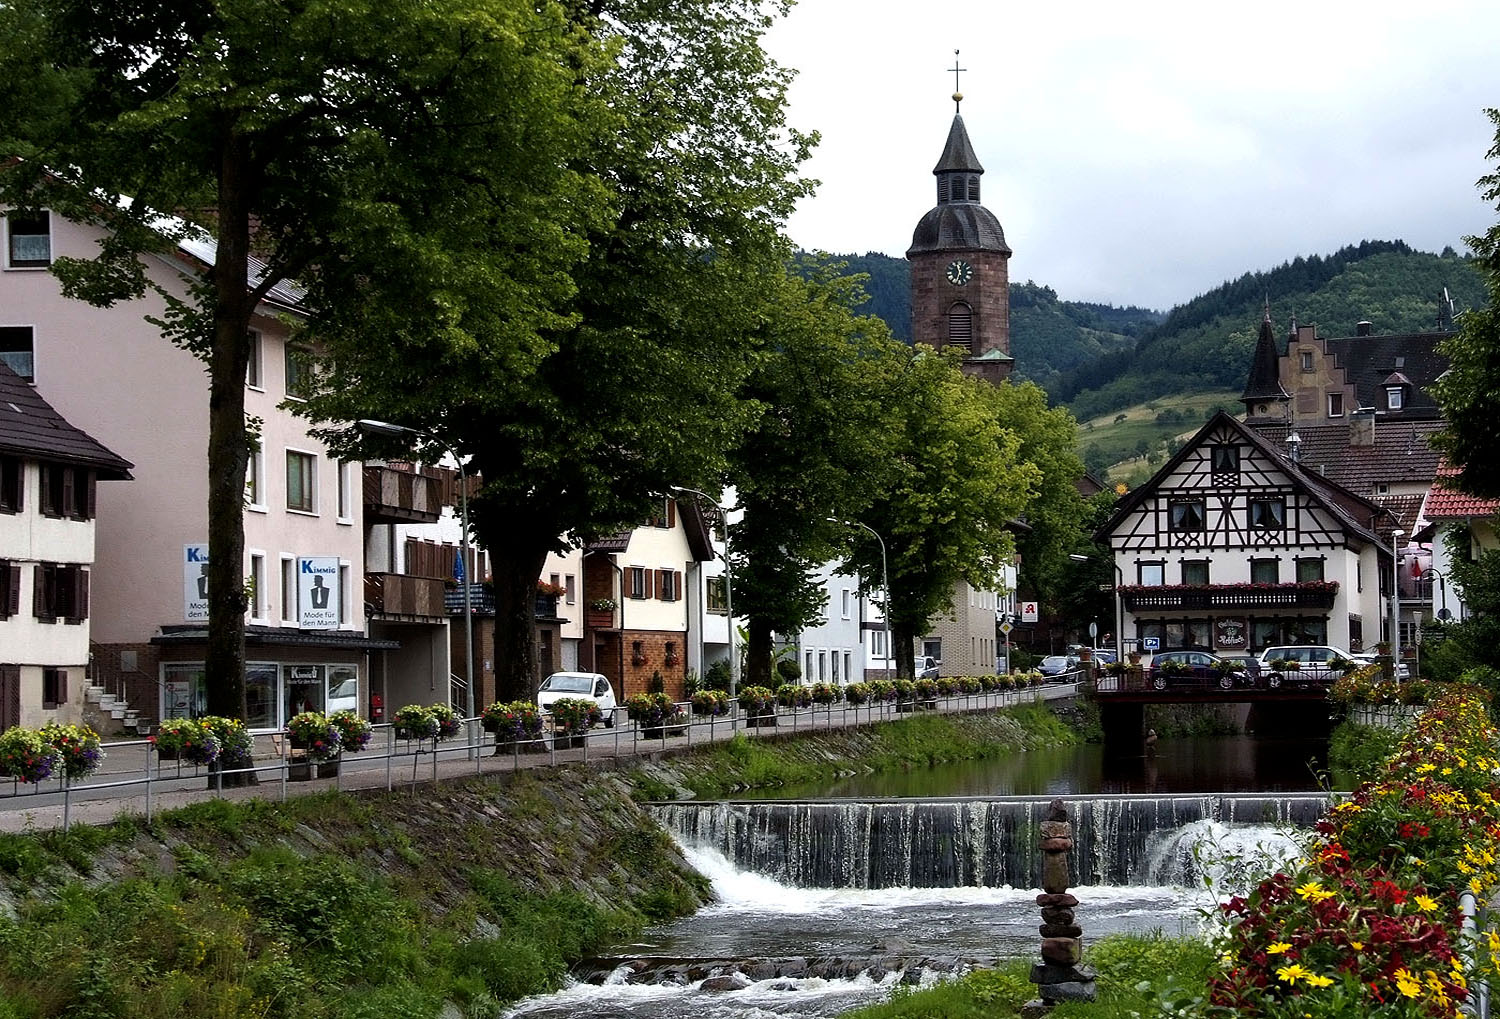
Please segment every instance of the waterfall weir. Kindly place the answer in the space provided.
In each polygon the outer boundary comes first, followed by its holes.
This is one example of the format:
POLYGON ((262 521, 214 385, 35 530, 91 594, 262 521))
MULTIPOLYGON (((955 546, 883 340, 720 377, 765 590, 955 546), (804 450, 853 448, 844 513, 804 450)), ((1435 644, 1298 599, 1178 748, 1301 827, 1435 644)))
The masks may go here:
MULTIPOLYGON (((784 884, 807 888, 852 888, 1037 887, 1039 880, 1038 827, 1051 797, 870 801, 764 801, 660 804, 650 807, 655 818, 686 845, 714 848, 739 868, 767 876, 784 884)), ((1192 870, 1203 841, 1234 842, 1237 829, 1252 826, 1262 835, 1274 835, 1274 829, 1309 828, 1328 807, 1328 796, 1316 794, 1249 794, 1081 796, 1066 798, 1074 819, 1073 866, 1078 886, 1193 884, 1192 870)), ((1254 846, 1231 845, 1228 851, 1254 853, 1254 846)))

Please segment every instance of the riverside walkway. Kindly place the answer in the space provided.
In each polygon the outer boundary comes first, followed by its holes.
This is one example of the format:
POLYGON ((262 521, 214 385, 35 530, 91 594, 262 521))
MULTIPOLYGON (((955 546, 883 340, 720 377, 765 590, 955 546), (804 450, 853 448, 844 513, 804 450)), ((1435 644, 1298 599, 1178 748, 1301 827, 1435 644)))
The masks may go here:
MULTIPOLYGON (((344 755, 336 768, 317 764, 318 773, 283 756, 284 734, 257 734, 253 749, 257 784, 225 787, 222 773, 159 758, 149 740, 110 741, 104 744, 105 757, 99 769, 84 780, 70 783, 59 779, 38 784, 0 783, 0 833, 64 829, 74 824, 105 824, 123 816, 153 817, 155 813, 207 800, 284 799, 331 790, 415 789, 419 784, 570 763, 600 762, 643 757, 729 740, 737 731, 753 738, 878 724, 910 716, 888 703, 874 706, 815 706, 798 709, 777 708, 774 725, 748 725, 745 716, 696 719, 650 739, 618 710, 619 725, 594 729, 575 746, 556 746, 549 736, 499 752, 493 737, 481 731, 477 718, 466 720, 462 738, 442 742, 397 740, 391 724, 378 725, 368 750, 344 755)), ((939 698, 924 710, 941 714, 988 712, 1023 704, 1075 697, 1080 684, 1069 682, 1018 690, 939 698)))

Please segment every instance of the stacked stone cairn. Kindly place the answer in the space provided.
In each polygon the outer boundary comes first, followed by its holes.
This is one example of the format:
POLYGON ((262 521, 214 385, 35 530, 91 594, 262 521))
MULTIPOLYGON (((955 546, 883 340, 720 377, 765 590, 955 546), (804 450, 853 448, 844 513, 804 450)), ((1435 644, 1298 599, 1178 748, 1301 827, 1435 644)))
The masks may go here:
POLYGON ((1046 818, 1041 822, 1039 847, 1042 854, 1042 892, 1035 900, 1041 908, 1041 962, 1033 965, 1029 979, 1038 986, 1038 997, 1025 1005, 1022 1016, 1035 1017, 1045 1014, 1054 1004, 1064 1001, 1094 1001, 1096 996, 1096 970, 1080 964, 1082 930, 1075 922, 1074 908, 1079 902, 1067 889, 1070 883, 1069 855, 1073 847, 1072 828, 1062 799, 1054 799, 1049 806, 1046 818))

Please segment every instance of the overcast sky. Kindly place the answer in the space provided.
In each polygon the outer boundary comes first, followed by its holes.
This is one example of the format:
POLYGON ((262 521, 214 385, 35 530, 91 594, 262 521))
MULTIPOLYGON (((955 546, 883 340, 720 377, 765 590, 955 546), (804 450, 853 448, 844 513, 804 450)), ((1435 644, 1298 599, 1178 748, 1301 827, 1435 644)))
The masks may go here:
POLYGON ((953 50, 959 47, 963 118, 983 167, 983 203, 998 216, 1013 250, 1010 279, 1050 284, 1062 298, 1170 308, 1249 270, 1269 269, 1299 254, 1325 254, 1363 239, 1399 239, 1432 252, 1488 228, 1497 217, 1475 188, 1495 136, 1483 108, 1500 106, 1500 4, 1492 0, 1261 3, 1005 3, 896 0, 802 0, 765 42, 777 62, 800 70, 790 95, 792 124, 823 136, 805 172, 822 183, 787 225, 794 241, 808 249, 903 256, 916 222, 935 202, 934 167, 954 114, 953 50))

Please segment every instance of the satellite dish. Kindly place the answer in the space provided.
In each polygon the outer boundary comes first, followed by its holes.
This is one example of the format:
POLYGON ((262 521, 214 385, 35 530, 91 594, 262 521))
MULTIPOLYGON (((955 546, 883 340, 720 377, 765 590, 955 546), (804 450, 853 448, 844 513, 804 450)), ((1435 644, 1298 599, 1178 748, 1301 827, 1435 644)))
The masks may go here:
POLYGON ((1452 618, 1452 612, 1446 608, 1440 608, 1437 613, 1438 619, 1445 622, 1452 618))

